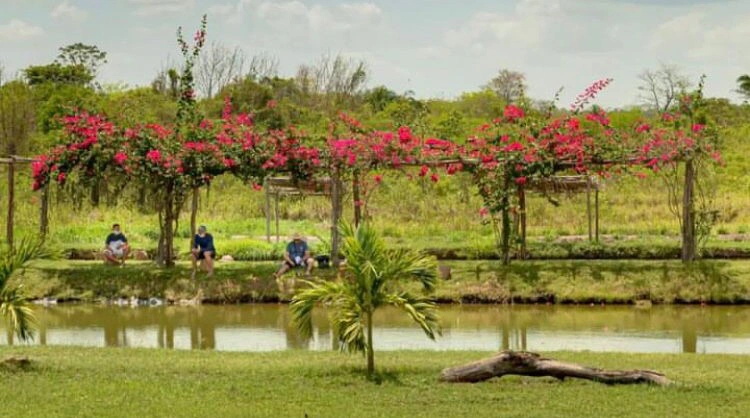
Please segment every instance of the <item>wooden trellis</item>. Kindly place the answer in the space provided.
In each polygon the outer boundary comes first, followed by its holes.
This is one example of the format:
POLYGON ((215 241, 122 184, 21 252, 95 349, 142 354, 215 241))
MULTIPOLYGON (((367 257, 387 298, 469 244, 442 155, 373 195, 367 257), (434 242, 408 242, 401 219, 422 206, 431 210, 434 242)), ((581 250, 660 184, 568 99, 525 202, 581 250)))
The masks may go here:
MULTIPOLYGON (((282 176, 278 177, 269 177, 264 180, 266 225, 266 237, 268 242, 271 242, 271 217, 272 217, 271 204, 272 198, 274 202, 273 216, 275 223, 275 235, 277 244, 280 240, 279 218, 279 202, 281 197, 296 196, 333 196, 333 180, 329 177, 324 177, 318 178, 308 181, 296 181, 288 176, 282 176)), ((338 218, 333 219, 334 225, 338 225, 338 218)))
POLYGON ((526 192, 536 192, 544 195, 559 194, 566 194, 568 195, 586 193, 586 207, 588 230, 588 237, 590 242, 599 242, 600 208, 599 199, 599 195, 602 185, 597 177, 584 175, 577 175, 573 176, 554 176, 549 178, 534 180, 523 187, 519 189, 519 216, 518 216, 521 240, 521 256, 525 258, 526 250, 527 213, 526 196, 526 192), (592 210, 592 193, 594 200, 592 210))
MULTIPOLYGON (((7 195, 6 232, 6 239, 8 246, 12 247, 14 239, 15 200, 15 173, 17 165, 25 164, 29 164, 35 161, 33 158, 23 157, 12 155, 5 157, 0 157, 0 165, 6 165, 8 170, 7 175, 8 188, 7 195)), ((45 237, 48 231, 48 187, 45 187, 42 192, 42 199, 40 207, 40 236, 45 237)))

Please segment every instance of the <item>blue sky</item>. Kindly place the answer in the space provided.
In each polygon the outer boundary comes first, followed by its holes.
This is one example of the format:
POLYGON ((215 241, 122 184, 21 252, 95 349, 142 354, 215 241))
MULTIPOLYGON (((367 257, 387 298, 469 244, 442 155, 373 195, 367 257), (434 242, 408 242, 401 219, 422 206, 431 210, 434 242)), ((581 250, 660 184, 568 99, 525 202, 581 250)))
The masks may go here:
POLYGON ((532 98, 549 99, 559 87, 564 86, 563 105, 597 78, 612 77, 615 81, 598 102, 606 106, 623 106, 638 103, 638 73, 663 63, 677 66, 694 80, 706 73, 708 94, 736 99, 734 80, 741 74, 750 73, 750 54, 745 52, 750 31, 750 1, 736 0, 475 0, 385 0, 381 1, 285 0, 0 0, 0 61, 10 73, 30 65, 53 61, 58 47, 75 42, 95 44, 109 53, 109 62, 101 72, 102 81, 139 85, 148 84, 169 59, 176 60, 179 54, 174 33, 180 24, 191 34, 203 13, 209 14, 209 39, 242 48, 248 55, 266 53, 278 57, 282 75, 292 75, 298 65, 316 61, 323 53, 338 53, 366 60, 371 71, 369 86, 384 84, 400 92, 413 89, 417 96, 451 98, 465 91, 475 90, 503 67, 525 72, 532 98))

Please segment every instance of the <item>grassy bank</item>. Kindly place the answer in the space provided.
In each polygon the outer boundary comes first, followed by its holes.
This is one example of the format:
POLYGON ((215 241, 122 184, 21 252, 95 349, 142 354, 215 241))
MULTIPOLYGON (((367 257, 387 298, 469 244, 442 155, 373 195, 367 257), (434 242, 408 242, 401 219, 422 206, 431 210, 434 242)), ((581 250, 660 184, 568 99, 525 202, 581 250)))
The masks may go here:
POLYGON ((379 377, 375 382, 364 378, 362 357, 339 354, 290 351, 262 354, 126 349, 40 348, 0 348, 0 358, 12 354, 29 355, 34 364, 24 372, 0 367, 0 380, 7 389, 0 392, 4 415, 30 417, 237 417, 430 417, 441 416, 464 417, 599 417, 603 416, 636 417, 660 416, 725 417, 743 416, 750 407, 750 357, 723 355, 666 355, 575 353, 553 353, 554 358, 608 368, 650 368, 663 372, 678 383, 672 387, 624 386, 609 387, 596 383, 571 380, 561 382, 546 378, 507 377, 473 385, 440 384, 436 379, 441 368, 489 355, 476 352, 377 352, 379 377))
MULTIPOLYGON (((677 261, 523 261, 504 267, 494 261, 452 261, 443 263, 451 268, 451 277, 438 283, 435 295, 440 302, 450 303, 632 303, 638 300, 649 300, 655 303, 713 303, 717 304, 750 303, 750 261, 706 261, 687 266, 677 261)), ((160 297, 172 300, 202 298, 204 302, 223 303, 288 301, 296 288, 301 285, 299 278, 290 273, 279 283, 271 276, 278 264, 273 262, 241 262, 219 263, 215 276, 208 278, 201 274, 196 281, 190 280, 190 263, 182 263, 170 270, 157 268, 147 262, 132 262, 124 268, 106 267, 99 262, 43 260, 33 264, 14 280, 23 283, 26 294, 34 298, 92 301, 124 297, 160 297)), ((316 277, 332 278, 333 270, 317 270, 316 277)))

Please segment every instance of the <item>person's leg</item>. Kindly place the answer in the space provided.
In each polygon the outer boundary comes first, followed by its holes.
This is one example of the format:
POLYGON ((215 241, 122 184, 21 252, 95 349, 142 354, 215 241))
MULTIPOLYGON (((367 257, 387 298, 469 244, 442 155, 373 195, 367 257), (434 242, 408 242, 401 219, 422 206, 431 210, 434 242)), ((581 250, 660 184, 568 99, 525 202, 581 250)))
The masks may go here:
POLYGON ((274 275, 276 278, 280 277, 291 269, 292 266, 286 261, 283 261, 280 268, 274 275))
POLYGON ((129 255, 130 249, 128 245, 126 243, 122 248, 122 259, 121 263, 124 264, 129 255))
POLYGON ((309 276, 311 275, 312 270, 314 266, 314 259, 311 257, 310 257, 305 260, 306 268, 306 275, 309 276))
POLYGON ((214 275, 213 274, 213 254, 211 251, 208 251, 204 252, 204 259, 208 276, 214 275))
POLYGON ((119 264, 119 262, 112 251, 108 249, 104 251, 104 253, 105 263, 114 265, 119 264))

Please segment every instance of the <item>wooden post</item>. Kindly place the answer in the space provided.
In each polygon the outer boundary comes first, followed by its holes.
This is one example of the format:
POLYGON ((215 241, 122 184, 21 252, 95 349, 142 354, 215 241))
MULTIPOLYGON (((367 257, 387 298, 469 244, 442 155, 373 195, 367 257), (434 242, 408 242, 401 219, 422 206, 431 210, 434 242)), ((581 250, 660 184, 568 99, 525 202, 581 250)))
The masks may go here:
POLYGON ((276 238, 276 242, 277 244, 280 240, 279 215, 279 194, 278 190, 275 194, 275 220, 276 238))
POLYGON ((341 184, 338 171, 334 169, 331 178, 331 209, 332 222, 331 231, 331 259, 333 266, 338 267, 340 262, 339 257, 339 229, 338 229, 341 213, 342 197, 341 188, 341 184))
MULTIPOLYGON (((189 250, 192 251, 195 246, 194 238, 196 234, 197 230, 197 215, 199 204, 199 195, 200 191, 199 187, 194 187, 192 196, 191 209, 190 225, 191 231, 189 241, 189 250)), ((195 257, 191 257, 192 262, 192 266, 193 276, 197 271, 197 261, 195 257)))
POLYGON ((271 236, 270 213, 270 195, 268 177, 264 181, 265 203, 266 227, 266 232, 267 242, 271 243, 271 236))
POLYGON ((14 217, 15 201, 14 203, 15 195, 14 182, 15 173, 14 158, 11 157, 8 167, 8 205, 7 212, 6 235, 7 244, 12 250, 14 239, 14 217))
POLYGON ((590 177, 587 176, 586 197, 587 195, 587 210, 588 232, 589 242, 593 241, 592 219, 591 202, 591 182, 590 177))
POLYGON ((597 183, 595 190, 595 241, 597 244, 600 242, 599 221, 600 208, 599 201, 599 188, 597 183))
POLYGON ((49 228, 48 224, 49 222, 48 216, 49 194, 49 184, 43 188, 41 193, 40 216, 40 236, 43 241, 48 234, 49 228))
POLYGON ((519 208, 520 226, 521 244, 521 248, 520 255, 521 259, 526 259, 527 237, 527 220, 526 207, 525 190, 523 186, 519 186, 519 208))
POLYGON ((355 172, 353 176, 352 183, 352 191, 354 210, 354 223, 355 227, 358 227, 361 221, 362 214, 361 209, 361 205, 360 186, 359 182, 360 180, 359 173, 355 172))
POLYGON ((695 166, 693 160, 687 160, 685 164, 685 181, 683 195, 683 210, 682 233, 682 252, 681 257, 683 262, 690 262, 695 260, 696 256, 696 237, 695 230, 694 207, 695 166))

